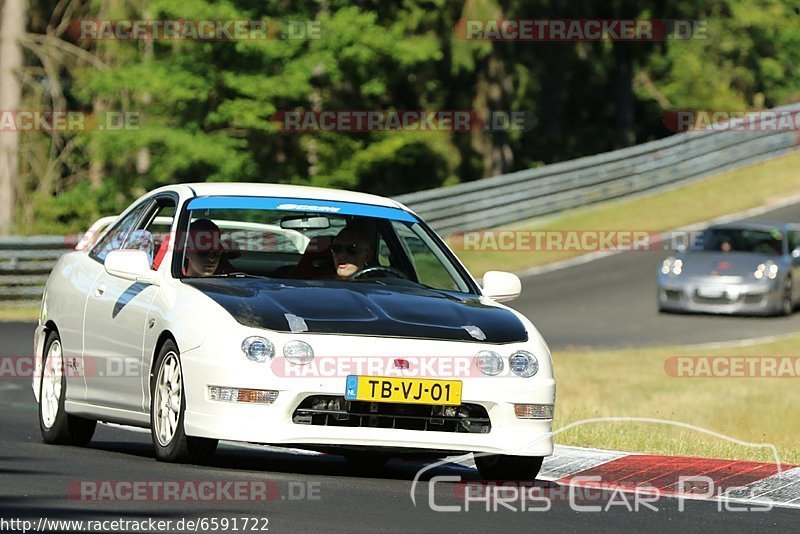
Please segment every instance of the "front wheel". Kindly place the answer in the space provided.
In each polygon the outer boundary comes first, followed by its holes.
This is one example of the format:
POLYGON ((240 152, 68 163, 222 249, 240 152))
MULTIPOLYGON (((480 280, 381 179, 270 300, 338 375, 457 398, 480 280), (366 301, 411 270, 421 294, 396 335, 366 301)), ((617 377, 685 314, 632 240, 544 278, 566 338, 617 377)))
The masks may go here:
POLYGON ((45 345, 45 355, 43 363, 39 394, 39 421, 41 434, 44 442, 52 444, 86 445, 91 439, 96 427, 96 421, 83 418, 66 413, 64 406, 67 386, 65 377, 62 347, 59 335, 55 330, 48 335, 45 345))
POLYGON ((781 307, 779 311, 780 315, 787 316, 791 315, 794 310, 794 305, 792 297, 792 292, 793 292, 791 279, 787 279, 784 285, 782 297, 781 302, 781 307))
POLYGON ((506 455, 481 455, 475 457, 475 463, 482 478, 486 480, 517 480, 534 481, 539 472, 543 461, 543 457, 508 456, 506 455))
POLYGON ((181 463, 202 463, 208 460, 214 453, 218 444, 218 440, 186 436, 184 429, 184 417, 186 406, 183 384, 182 369, 178 349, 173 341, 169 340, 162 347, 156 360, 155 371, 151 377, 151 402, 150 406, 151 432, 157 459, 161 461, 181 463))

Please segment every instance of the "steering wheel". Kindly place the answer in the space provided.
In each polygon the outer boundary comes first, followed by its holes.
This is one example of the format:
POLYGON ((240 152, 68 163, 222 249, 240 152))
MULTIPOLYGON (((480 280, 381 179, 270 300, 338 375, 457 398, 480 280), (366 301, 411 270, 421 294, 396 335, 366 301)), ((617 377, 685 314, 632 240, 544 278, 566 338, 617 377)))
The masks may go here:
POLYGON ((376 272, 385 272, 393 275, 399 278, 410 280, 410 278, 402 271, 398 269, 393 267, 383 266, 372 266, 374 267, 369 267, 358 272, 351 276, 349 280, 356 280, 361 277, 369 273, 376 272))

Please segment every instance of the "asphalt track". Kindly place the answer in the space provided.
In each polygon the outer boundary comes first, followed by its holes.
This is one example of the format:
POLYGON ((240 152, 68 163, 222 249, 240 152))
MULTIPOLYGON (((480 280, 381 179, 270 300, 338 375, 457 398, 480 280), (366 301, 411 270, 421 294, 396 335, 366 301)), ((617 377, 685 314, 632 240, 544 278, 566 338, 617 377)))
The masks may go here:
MULTIPOLYGON (((523 278, 522 296, 509 304, 530 318, 553 349, 561 349, 570 346, 609 347, 637 347, 654 345, 710 343, 785 334, 800 331, 800 311, 789 317, 758 317, 687 314, 659 314, 657 310, 657 268, 670 253, 666 251, 623 252, 583 264, 523 278)), ((750 220, 785 222, 800 222, 800 204, 794 204, 754 217, 750 220)))
MULTIPOLYGON (((770 527, 788 531, 800 522, 800 511, 780 508, 749 512, 720 510, 719 503, 704 501, 685 501, 685 511, 679 511, 678 501, 665 497, 655 503, 656 511, 644 507, 632 512, 635 502, 629 497, 625 504, 609 493, 595 503, 605 509, 609 501, 618 503, 601 512, 574 511, 567 500, 554 500, 548 511, 522 511, 523 503, 511 503, 510 508, 477 501, 465 512, 463 502, 454 498, 452 481, 435 484, 435 504, 459 506, 460 512, 432 511, 428 503, 431 476, 459 476, 464 480, 476 480, 475 471, 453 465, 437 467, 426 473, 416 491, 417 505, 409 497, 413 480, 422 463, 396 460, 379 470, 365 472, 354 469, 337 456, 307 456, 224 443, 209 466, 163 464, 155 460, 149 434, 101 425, 88 448, 46 445, 41 442, 36 409, 28 378, 3 378, 0 382, 0 517, 4 519, 54 519, 88 520, 214 518, 239 519, 268 518, 269 532, 525 532, 547 530, 557 532, 695 532, 722 533, 762 531, 770 527), (222 500, 213 502, 185 501, 88 501, 69 491, 82 481, 211 481, 224 484, 255 480, 269 483, 271 501, 222 500), (314 498, 293 500, 303 494, 314 498)), ((31 354, 31 325, 11 324, 0 326, 0 356, 31 354)))

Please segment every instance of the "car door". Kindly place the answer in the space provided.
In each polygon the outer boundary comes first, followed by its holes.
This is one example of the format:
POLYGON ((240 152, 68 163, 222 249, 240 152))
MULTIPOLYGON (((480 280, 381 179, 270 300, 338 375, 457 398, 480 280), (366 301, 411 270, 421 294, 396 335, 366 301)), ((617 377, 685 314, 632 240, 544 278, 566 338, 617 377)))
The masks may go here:
MULTIPOLYGON (((145 323, 148 310, 159 289, 148 284, 126 280, 109 274, 102 270, 89 294, 84 315, 84 363, 86 370, 86 401, 111 408, 141 412, 142 399, 141 375, 149 370, 143 368, 143 346, 145 323)), ((107 236, 110 241, 104 245, 100 243, 96 259, 102 263, 110 250, 135 248, 148 250, 152 262, 155 246, 152 234, 147 228, 163 208, 157 197, 145 202, 135 208, 130 214, 131 219, 120 228, 117 235, 107 236)))

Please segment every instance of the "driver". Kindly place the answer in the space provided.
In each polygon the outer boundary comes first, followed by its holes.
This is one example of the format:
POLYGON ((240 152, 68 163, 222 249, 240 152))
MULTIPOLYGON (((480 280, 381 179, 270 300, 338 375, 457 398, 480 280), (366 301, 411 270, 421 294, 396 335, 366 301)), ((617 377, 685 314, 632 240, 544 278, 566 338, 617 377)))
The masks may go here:
POLYGON ((227 274, 234 270, 225 256, 225 246, 222 240, 222 233, 218 226, 212 221, 208 219, 198 219, 191 223, 189 230, 190 238, 185 252, 184 275, 191 277, 202 277, 227 274))
POLYGON ((361 270, 367 267, 373 254, 372 247, 366 232, 354 225, 348 225, 336 235, 331 246, 334 265, 336 269, 335 280, 347 280, 361 270))

